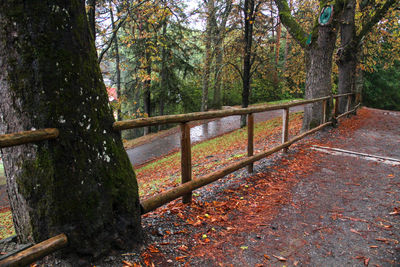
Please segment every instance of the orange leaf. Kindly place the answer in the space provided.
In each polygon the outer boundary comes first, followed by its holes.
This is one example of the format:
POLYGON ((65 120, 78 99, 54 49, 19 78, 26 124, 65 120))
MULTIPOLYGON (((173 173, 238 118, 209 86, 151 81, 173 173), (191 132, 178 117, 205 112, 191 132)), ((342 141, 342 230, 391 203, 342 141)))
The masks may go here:
POLYGON ((268 260, 270 260, 270 257, 268 255, 264 254, 264 257, 268 260))
POLYGON ((280 261, 287 261, 287 259, 283 257, 274 255, 272 256, 276 258, 280 261))
POLYGON ((149 249, 149 251, 153 253, 157 253, 160 252, 159 249, 154 246, 155 245, 150 245, 148 249, 149 249))
POLYGON ((131 262, 123 260, 122 262, 124 265, 124 267, 126 266, 131 267, 135 266, 131 263, 131 262))
POLYGON ((184 260, 187 256, 179 256, 175 258, 177 261, 183 262, 184 260))

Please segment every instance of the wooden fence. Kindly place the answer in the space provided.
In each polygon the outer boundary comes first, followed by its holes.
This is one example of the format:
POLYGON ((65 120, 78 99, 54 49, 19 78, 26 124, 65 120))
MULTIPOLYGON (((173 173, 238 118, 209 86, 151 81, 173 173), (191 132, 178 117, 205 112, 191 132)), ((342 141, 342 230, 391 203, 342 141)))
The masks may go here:
MULTIPOLYGON (((287 151, 288 147, 292 144, 317 131, 329 125, 335 124, 338 119, 356 111, 360 105, 359 101, 360 97, 353 93, 344 94, 294 102, 278 105, 264 105, 253 107, 214 111, 152 117, 123 121, 114 122, 113 129, 117 131, 141 127, 172 123, 179 123, 181 131, 181 185, 152 197, 141 202, 143 215, 171 201, 181 197, 184 203, 189 203, 192 198, 192 191, 215 181, 235 171, 247 166, 249 172, 253 172, 253 163, 281 150, 287 151), (247 153, 247 157, 226 167, 199 178, 192 179, 190 128, 188 123, 192 121, 221 118, 236 115, 248 115, 247 153), (282 139, 282 144, 266 151, 254 155, 254 113, 276 110, 283 110, 282 139), (289 109, 292 107, 314 103, 322 101, 322 105, 323 119, 322 124, 289 140, 289 109), (345 113, 339 115, 338 110, 338 99, 341 97, 347 97, 347 108, 345 113), (328 101, 334 104, 333 112, 329 115, 328 105, 328 101), (351 100, 355 95, 356 106, 350 111, 351 100)), ((68 243, 67 235, 61 234, 57 236, 44 241, 16 254, 11 255, 0 261, 0 266, 18 266, 32 263, 49 254, 56 250, 66 247, 68 243)), ((27 131, 11 134, 0 135, 0 148, 19 145, 53 139, 57 138, 60 130, 52 128, 45 129, 27 131)))

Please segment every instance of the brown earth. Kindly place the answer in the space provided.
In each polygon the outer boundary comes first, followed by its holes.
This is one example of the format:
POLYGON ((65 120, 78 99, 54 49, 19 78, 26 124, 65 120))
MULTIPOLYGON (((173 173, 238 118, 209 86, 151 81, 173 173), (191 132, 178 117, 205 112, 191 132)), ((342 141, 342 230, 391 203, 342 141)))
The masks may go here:
POLYGON ((102 266, 130 265, 155 266, 399 266, 400 236, 400 167, 349 155, 333 155, 313 150, 312 145, 327 146, 400 159, 400 113, 363 108, 356 117, 341 121, 339 128, 323 131, 291 147, 287 155, 276 154, 272 157, 261 161, 256 167, 256 173, 249 175, 244 171, 240 171, 198 191, 195 201, 189 206, 174 202, 143 217, 143 225, 148 237, 141 251, 117 253, 96 264, 102 266))
POLYGON ((140 250, 117 252, 92 265, 99 266, 400 266, 400 167, 358 156, 336 155, 313 150, 313 145, 326 146, 370 154, 400 159, 400 113, 363 108, 357 116, 341 120, 338 128, 330 128, 314 135, 292 146, 287 154, 276 154, 257 163, 253 174, 249 175, 245 170, 241 170, 195 192, 197 196, 191 205, 184 205, 176 201, 144 216, 142 222, 147 238, 140 250))

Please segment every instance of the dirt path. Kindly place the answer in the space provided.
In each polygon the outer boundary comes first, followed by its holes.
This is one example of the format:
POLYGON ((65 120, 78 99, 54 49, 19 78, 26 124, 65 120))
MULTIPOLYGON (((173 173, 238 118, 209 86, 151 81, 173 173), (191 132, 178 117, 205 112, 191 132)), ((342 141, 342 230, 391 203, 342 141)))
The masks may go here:
POLYGON ((358 116, 342 122, 339 128, 322 132, 290 148, 289 154, 282 156, 276 154, 271 158, 263 160, 256 166, 256 174, 249 175, 244 171, 240 171, 196 192, 197 198, 190 207, 175 202, 143 217, 143 225, 147 234, 146 244, 140 252, 128 252, 111 256, 96 265, 111 266, 122 264, 123 260, 148 266, 243 266, 400 266, 400 200, 400 166, 376 161, 371 158, 332 154, 313 150, 312 145, 327 146, 376 155, 400 159, 400 113, 368 109, 362 109, 358 116))

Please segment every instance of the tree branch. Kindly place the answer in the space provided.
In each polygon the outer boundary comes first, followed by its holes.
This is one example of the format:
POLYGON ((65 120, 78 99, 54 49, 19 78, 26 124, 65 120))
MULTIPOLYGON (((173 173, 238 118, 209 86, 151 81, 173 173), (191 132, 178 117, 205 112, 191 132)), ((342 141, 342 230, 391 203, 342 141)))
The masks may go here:
POLYGON ((372 18, 362 26, 362 29, 355 39, 355 44, 358 46, 362 40, 365 35, 369 33, 372 29, 385 15, 389 9, 391 7, 399 1, 397 0, 389 0, 385 2, 385 3, 381 8, 377 10, 372 18))
POLYGON ((303 29, 296 21, 291 14, 291 12, 286 0, 274 0, 278 8, 279 12, 279 16, 282 23, 286 28, 291 35, 299 44, 302 48, 306 48, 307 34, 303 29))
POLYGON ((243 80, 243 76, 242 72, 238 66, 230 62, 225 63, 230 65, 236 69, 237 70, 242 80, 243 80))

